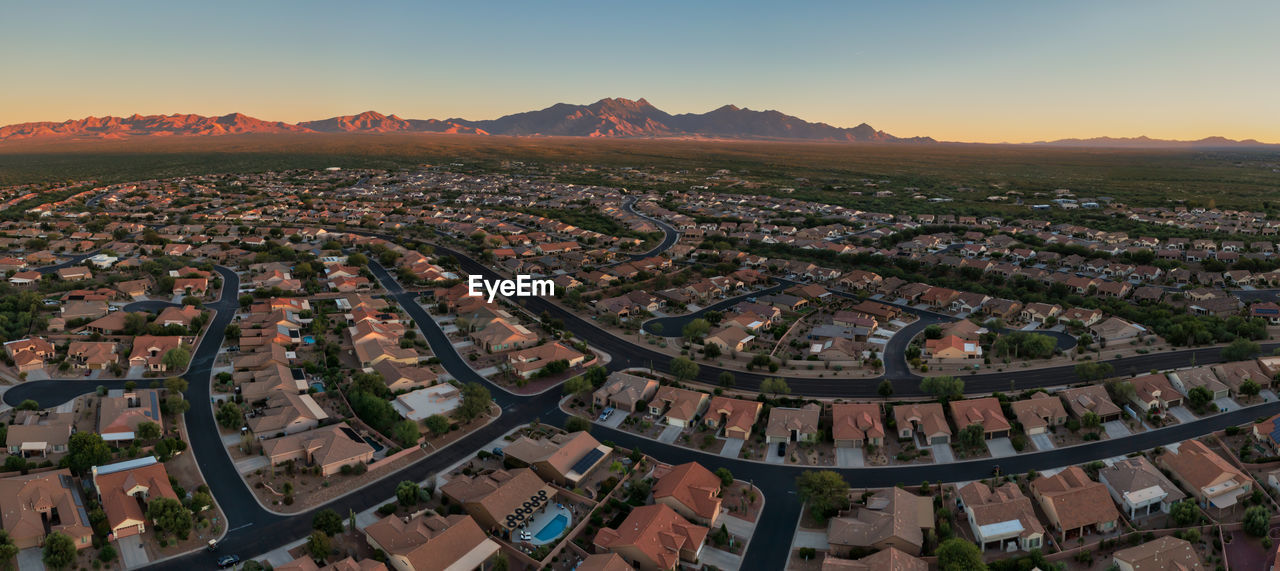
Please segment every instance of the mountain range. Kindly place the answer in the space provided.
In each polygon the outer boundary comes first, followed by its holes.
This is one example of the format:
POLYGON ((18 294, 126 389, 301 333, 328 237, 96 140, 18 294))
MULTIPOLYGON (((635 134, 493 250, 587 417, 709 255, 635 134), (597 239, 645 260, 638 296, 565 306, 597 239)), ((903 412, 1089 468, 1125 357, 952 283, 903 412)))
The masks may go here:
POLYGON ((852 128, 841 128, 822 123, 813 123, 775 111, 758 111, 727 105, 703 114, 670 114, 655 107, 644 99, 607 98, 588 105, 558 104, 544 109, 514 114, 490 120, 443 119, 407 119, 370 111, 359 114, 293 124, 261 120, 236 113, 218 117, 191 115, 135 115, 128 117, 93 117, 62 122, 24 123, 0 127, 0 141, 61 137, 70 138, 107 139, 152 136, 202 136, 249 133, 377 133, 400 132, 453 133, 482 135, 595 137, 614 138, 669 138, 758 139, 855 142, 893 142, 926 143, 935 141, 927 137, 899 138, 864 123, 852 128))
MULTIPOLYGON (((773 110, 760 111, 726 105, 705 113, 670 114, 642 99, 608 98, 586 105, 558 103, 544 109, 513 114, 489 120, 445 119, 406 119, 373 111, 295 124, 263 120, 237 113, 214 117, 187 114, 116 117, 92 117, 61 122, 30 122, 0 127, 0 142, 55 139, 118 139, 140 137, 206 136, 255 133, 437 133, 483 135, 592 137, 597 138, 663 138, 898 143, 935 143, 931 137, 897 137, 863 123, 849 129, 808 121, 773 110)), ((1216 136, 1188 142, 1143 137, 1070 139, 1037 142, 1032 145, 1066 147, 1199 149, 1222 148, 1280 147, 1251 139, 1239 141, 1216 136)))

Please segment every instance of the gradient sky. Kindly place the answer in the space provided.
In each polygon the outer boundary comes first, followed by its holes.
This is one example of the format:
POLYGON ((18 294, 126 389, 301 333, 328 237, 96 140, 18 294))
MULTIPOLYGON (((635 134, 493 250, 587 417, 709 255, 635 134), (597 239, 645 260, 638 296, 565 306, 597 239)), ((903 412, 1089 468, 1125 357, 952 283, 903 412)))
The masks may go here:
POLYGON ((373 110, 408 118, 490 118, 564 102, 588 103, 604 97, 644 98, 670 113, 703 112, 727 103, 755 109, 775 109, 810 120, 848 127, 864 122, 899 136, 927 135, 944 140, 1015 142, 1106 135, 1190 139, 1213 135, 1280 142, 1280 1, 862 2, 689 2, 306 2, 210 2, 4 2, 0 10, 0 124, 106 115, 242 112, 262 119, 300 121, 373 110))

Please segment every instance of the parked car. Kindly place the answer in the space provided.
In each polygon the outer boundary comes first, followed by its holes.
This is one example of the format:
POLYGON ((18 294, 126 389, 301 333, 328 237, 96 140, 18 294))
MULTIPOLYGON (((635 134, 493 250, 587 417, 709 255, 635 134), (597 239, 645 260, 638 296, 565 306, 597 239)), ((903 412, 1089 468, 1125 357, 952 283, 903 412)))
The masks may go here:
POLYGON ((777 449, 777 455, 781 457, 786 455, 786 442, 779 442, 777 449))
POLYGON ((219 568, 223 569, 233 567, 239 563, 240 559, 238 555, 230 554, 232 555, 226 555, 221 557, 217 560, 219 568))

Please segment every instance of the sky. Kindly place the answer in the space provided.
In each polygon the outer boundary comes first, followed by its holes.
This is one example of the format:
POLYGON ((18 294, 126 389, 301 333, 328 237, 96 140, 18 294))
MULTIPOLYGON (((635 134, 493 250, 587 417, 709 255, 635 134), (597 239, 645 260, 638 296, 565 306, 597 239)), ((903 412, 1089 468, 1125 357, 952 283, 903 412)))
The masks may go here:
POLYGON ((1042 2, 816 1, 805 2, 701 1, 591 2, 327 2, 323 1, 105 2, 0 2, 0 124, 113 115, 191 113, 214 116, 238 111, 262 119, 297 122, 373 110, 406 118, 487 119, 562 103, 589 103, 605 97, 643 98, 670 113, 703 112, 727 104, 774 110, 847 128, 864 122, 895 135, 978 142, 1024 142, 1076 137, 1127 136, 1186 139, 1214 136, 1280 142, 1280 32, 1280 2, 1163 0, 1042 2))

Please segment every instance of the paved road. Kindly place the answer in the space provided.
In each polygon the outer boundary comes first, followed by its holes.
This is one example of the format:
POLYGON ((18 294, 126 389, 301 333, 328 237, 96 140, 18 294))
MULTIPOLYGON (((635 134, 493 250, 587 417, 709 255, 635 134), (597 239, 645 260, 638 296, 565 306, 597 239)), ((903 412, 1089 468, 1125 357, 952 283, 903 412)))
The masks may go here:
POLYGON ((73 255, 65 262, 53 265, 34 268, 34 270, 42 274, 48 274, 53 273, 60 269, 78 265, 88 258, 98 253, 98 249, 86 253, 73 255))
POLYGON ((677 242, 680 236, 679 232, 673 227, 663 220, 646 215, 635 210, 634 206, 638 199, 634 198, 630 198, 624 202, 623 208, 630 213, 650 221, 659 227, 664 233, 664 239, 656 247, 649 251, 642 254, 631 255, 632 260, 638 260, 657 255, 667 250, 677 242))
MULTIPOLYGON (((168 307, 179 307, 182 305, 173 302, 160 300, 144 300, 130 303, 124 306, 124 311, 131 312, 137 312, 141 311, 158 313, 168 307)), ((230 311, 234 312, 237 308, 238 309, 238 305, 230 311)))

